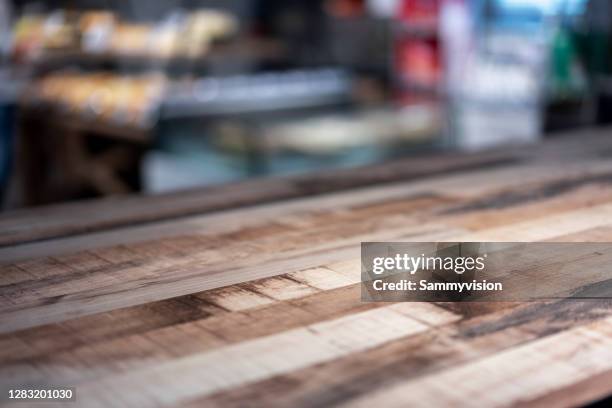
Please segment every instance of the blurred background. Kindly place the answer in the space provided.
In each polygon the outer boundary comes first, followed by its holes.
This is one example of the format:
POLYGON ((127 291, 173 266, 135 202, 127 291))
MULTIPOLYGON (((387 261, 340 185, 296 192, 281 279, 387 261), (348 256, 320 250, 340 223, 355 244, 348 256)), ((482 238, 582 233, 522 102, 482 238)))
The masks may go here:
POLYGON ((407 159, 437 151, 471 151, 540 141, 561 131, 604 125, 612 120, 612 2, 601 0, 71 0, 42 1, 0 0, 0 203, 3 210, 34 205, 135 192, 150 194, 232 182, 249 178, 325 171, 400 158, 407 159))

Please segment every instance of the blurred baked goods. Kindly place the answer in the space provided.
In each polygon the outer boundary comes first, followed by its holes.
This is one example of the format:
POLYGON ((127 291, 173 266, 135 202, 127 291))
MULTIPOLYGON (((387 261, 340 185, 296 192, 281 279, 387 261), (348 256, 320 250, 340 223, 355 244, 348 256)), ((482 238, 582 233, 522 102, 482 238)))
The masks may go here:
POLYGON ((107 51, 110 40, 117 24, 117 19, 114 13, 105 11, 94 11, 90 12, 85 12, 81 14, 78 25, 79 32, 81 33, 81 46, 83 51, 88 52, 102 52, 107 51))
POLYGON ((147 74, 136 76, 123 76, 105 73, 93 73, 89 74, 75 73, 57 73, 41 79, 33 84, 23 98, 25 103, 31 103, 46 104, 70 114, 80 116, 84 118, 139 126, 149 125, 153 122, 166 86, 166 80, 164 76, 159 74, 147 74))
POLYGON ((108 53, 119 58, 129 56, 159 58, 185 57, 196 58, 206 55, 212 43, 236 32, 238 28, 237 20, 231 15, 224 12, 212 10, 199 10, 191 12, 173 11, 159 22, 142 22, 136 23, 120 19, 117 15, 110 11, 69 12, 60 10, 48 14, 32 15, 23 15, 14 26, 12 53, 15 60, 20 61, 36 60, 52 52, 80 52, 86 54, 108 53))

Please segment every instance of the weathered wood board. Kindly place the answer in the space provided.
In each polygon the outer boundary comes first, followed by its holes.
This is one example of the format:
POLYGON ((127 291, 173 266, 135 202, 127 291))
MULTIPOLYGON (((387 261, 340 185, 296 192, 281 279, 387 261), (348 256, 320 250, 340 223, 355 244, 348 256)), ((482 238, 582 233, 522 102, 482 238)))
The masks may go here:
POLYGON ((342 173, 341 178, 300 179, 316 196, 294 191, 295 180, 265 180, 225 190, 226 197, 247 197, 240 203, 251 207, 224 209, 219 199, 205 199, 196 192, 164 198, 125 198, 130 204, 118 209, 108 202, 92 202, 2 215, 0 257, 0 388, 75 386, 78 406, 293 406, 575 406, 612 395, 612 301, 552 301, 532 303, 361 303, 360 298, 360 241, 511 241, 606 242, 612 240, 612 133, 558 139, 538 147, 468 156, 431 158, 426 172, 414 173, 396 164, 370 176, 363 170, 342 173))

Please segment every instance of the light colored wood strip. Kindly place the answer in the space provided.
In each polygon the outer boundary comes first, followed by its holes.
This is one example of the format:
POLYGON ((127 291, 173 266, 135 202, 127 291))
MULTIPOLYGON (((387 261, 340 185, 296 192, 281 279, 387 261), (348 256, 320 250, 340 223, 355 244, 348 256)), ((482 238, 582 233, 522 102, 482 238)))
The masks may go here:
POLYGON ((612 380, 612 369, 566 387, 561 388, 529 401, 522 400, 516 403, 515 406, 520 406, 524 408, 547 408, 552 406, 559 407, 574 407, 587 405, 610 397, 612 380))
POLYGON ((438 326, 457 321, 461 319, 460 315, 443 309, 430 303, 420 302, 404 302, 392 305, 390 308, 395 311, 432 326, 438 326))
POLYGON ((551 241, 562 242, 612 242, 612 226, 604 226, 600 227, 597 227, 583 231, 578 232, 560 236, 552 238, 551 241))
POLYGON ((531 242, 547 240, 551 241, 556 237, 588 230, 599 227, 612 226, 612 204, 605 204, 588 208, 565 212, 513 224, 506 226, 478 231, 456 237, 449 241, 466 242, 478 241, 485 242, 531 242))
POLYGON ((361 281, 361 258, 354 258, 341 261, 333 262, 325 265, 326 267, 334 271, 343 275, 352 280, 361 281))
POLYGON ((228 286, 228 287, 220 289, 208 295, 208 299, 215 304, 229 311, 238 311, 250 309, 255 307, 273 303, 275 299, 243 288, 239 286, 228 286))
POLYGON ((303 282, 313 287, 323 290, 335 289, 353 284, 359 283, 361 279, 356 279, 352 276, 350 277, 325 267, 318 267, 299 271, 288 274, 289 277, 303 282))

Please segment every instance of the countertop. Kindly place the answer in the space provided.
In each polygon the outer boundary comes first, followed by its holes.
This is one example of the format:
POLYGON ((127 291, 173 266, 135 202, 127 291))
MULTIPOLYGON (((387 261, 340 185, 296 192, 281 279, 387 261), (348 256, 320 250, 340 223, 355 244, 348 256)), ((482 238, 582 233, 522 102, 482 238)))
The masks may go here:
POLYGON ((0 216, 0 356, 0 385, 5 388, 56 386, 75 387, 77 403, 83 406, 470 406, 572 406, 595 401, 612 393, 612 305, 609 300, 485 303, 367 303, 360 300, 360 241, 509 241, 606 242, 612 240, 612 130, 596 130, 561 136, 536 146, 516 147, 475 154, 441 154, 357 169, 281 179, 267 179, 156 197, 134 196, 15 211, 0 216))

